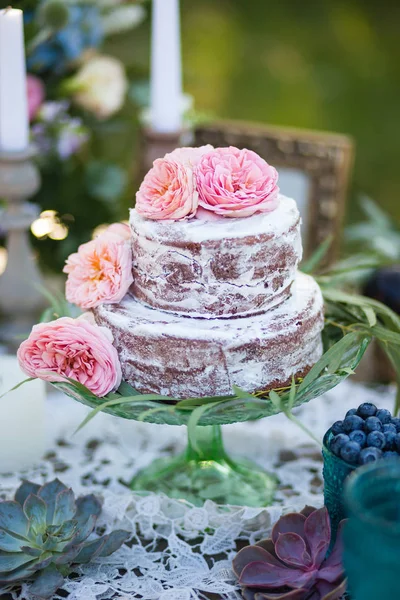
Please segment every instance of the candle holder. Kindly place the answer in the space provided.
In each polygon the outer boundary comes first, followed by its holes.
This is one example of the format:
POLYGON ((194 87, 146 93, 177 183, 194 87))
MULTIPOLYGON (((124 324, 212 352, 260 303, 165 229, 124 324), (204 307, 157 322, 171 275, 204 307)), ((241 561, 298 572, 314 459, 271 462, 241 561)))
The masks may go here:
POLYGON ((139 182, 141 182, 146 174, 151 168, 154 161, 158 158, 162 158, 166 153, 171 152, 181 145, 181 142, 184 135, 184 131, 179 131, 171 133, 162 133, 155 131, 150 128, 142 128, 141 133, 140 153, 141 159, 139 169, 139 182))
POLYGON ((2 319, 0 327, 0 339, 13 351, 19 344, 21 335, 27 334, 37 319, 39 313, 44 306, 44 298, 40 290, 42 279, 31 249, 29 238, 29 229, 31 224, 38 215, 40 209, 26 201, 37 192, 40 186, 40 173, 33 160, 35 153, 31 148, 23 152, 7 153, 0 152, 0 198, 7 200, 7 206, 1 218, 2 227, 6 232, 8 256, 6 268, 0 279, 0 312, 2 319))

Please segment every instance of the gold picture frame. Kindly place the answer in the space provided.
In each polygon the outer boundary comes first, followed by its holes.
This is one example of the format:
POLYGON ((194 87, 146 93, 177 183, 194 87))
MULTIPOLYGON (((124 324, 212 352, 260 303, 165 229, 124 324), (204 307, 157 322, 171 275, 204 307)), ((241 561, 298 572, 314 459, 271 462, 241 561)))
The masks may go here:
POLYGON ((332 236, 333 240, 325 259, 325 264, 332 263, 337 256, 340 243, 340 235, 345 209, 346 196, 353 160, 353 143, 350 137, 340 134, 299 129, 261 125, 245 122, 227 121, 198 125, 194 132, 194 146, 210 144, 216 147, 235 146, 239 148, 247 148, 256 152, 271 164, 280 169, 289 169, 303 173, 308 179, 307 217, 308 223, 304 254, 307 258, 328 236, 332 236))

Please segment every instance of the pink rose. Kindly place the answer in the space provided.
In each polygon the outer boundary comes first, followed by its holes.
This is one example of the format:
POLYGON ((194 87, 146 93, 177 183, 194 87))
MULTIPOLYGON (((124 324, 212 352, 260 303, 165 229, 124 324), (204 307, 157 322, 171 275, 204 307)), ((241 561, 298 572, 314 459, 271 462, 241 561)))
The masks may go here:
POLYGON ((131 236, 130 228, 128 224, 126 223, 118 222, 110 225, 106 230, 106 232, 111 233, 113 233, 119 235, 126 240, 130 240, 131 236))
POLYGON ((38 77, 28 74, 27 77, 27 88, 28 102, 29 120, 32 121, 35 117, 44 100, 45 96, 45 90, 44 85, 38 77))
POLYGON ((29 376, 52 382, 64 382, 66 376, 82 384, 92 391, 97 396, 102 397, 119 387, 122 377, 120 364, 117 351, 110 341, 110 332, 105 328, 96 326, 84 319, 74 319, 67 317, 63 317, 51 322, 38 324, 34 326, 28 339, 20 345, 17 355, 21 369, 29 376))
POLYGON ((103 303, 111 304, 120 302, 127 292, 133 281, 131 244, 124 231, 124 236, 108 230, 93 240, 80 246, 78 252, 70 255, 63 270, 68 276, 66 284, 66 297, 68 301, 79 306, 84 309, 93 308, 103 303))
POLYGON ((182 162, 171 156, 154 160, 153 167, 146 175, 136 195, 136 211, 144 217, 155 220, 179 220, 194 217, 198 204, 198 194, 196 190, 194 174, 190 164, 182 162))
POLYGON ((204 146, 198 147, 184 147, 175 149, 172 153, 166 154, 164 158, 175 160, 182 163, 187 165, 193 168, 198 164, 200 160, 203 155, 210 152, 214 149, 212 145, 209 144, 204 146))
POLYGON ((275 168, 270 165, 254 152, 246 149, 240 150, 234 147, 216 149, 202 157, 195 171, 199 198, 199 205, 222 216, 231 217, 245 217, 250 216, 257 212, 268 212, 277 208, 279 189, 277 185, 278 174, 275 168))

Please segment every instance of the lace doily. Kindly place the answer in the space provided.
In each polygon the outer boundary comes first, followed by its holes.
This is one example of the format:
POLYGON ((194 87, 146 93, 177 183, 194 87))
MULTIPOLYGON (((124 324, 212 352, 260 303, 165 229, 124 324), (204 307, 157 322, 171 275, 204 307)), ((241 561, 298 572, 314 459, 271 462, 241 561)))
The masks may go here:
MULTIPOLYGON (((73 432, 87 413, 87 408, 60 394, 51 394, 48 400, 48 452, 38 466, 23 473, 0 476, 1 498, 11 498, 22 476, 40 483, 58 477, 78 494, 93 492, 104 497, 103 511, 97 526, 100 532, 122 527, 132 533, 131 540, 111 557, 98 559, 91 564, 82 566, 66 580, 56 600, 102 600, 114 598, 121 600, 204 600, 208 599, 239 600, 240 596, 231 569, 231 560, 241 545, 253 543, 269 534, 272 525, 283 512, 300 509, 306 504, 322 506, 322 464, 319 450, 303 432, 281 415, 255 422, 232 425, 223 427, 226 448, 231 453, 249 457, 278 475, 280 482, 274 506, 267 508, 219 506, 207 500, 201 508, 161 495, 144 495, 130 492, 120 481, 129 481, 136 472, 158 457, 181 451, 185 445, 185 428, 124 421, 101 413, 74 437, 73 432)), ((344 382, 326 395, 309 403, 296 412, 301 420, 321 439, 327 428, 350 408, 368 400, 392 410, 395 390, 385 388, 370 389, 354 383, 344 382)), ((15 600, 30 600, 26 585, 7 596, 15 600)))

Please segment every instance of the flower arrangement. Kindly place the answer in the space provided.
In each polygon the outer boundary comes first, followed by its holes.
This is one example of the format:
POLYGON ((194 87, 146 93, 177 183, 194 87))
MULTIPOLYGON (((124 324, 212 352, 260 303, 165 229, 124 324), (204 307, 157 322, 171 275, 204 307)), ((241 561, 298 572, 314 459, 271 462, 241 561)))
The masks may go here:
POLYGON ((292 513, 281 517, 273 527, 270 539, 264 540, 253 546, 248 546, 242 549, 233 560, 233 569, 243 589, 243 597, 248 600, 339 600, 346 591, 346 583, 342 561, 342 543, 340 531, 332 551, 327 555, 331 540, 331 525, 326 507, 317 510, 311 507, 306 507, 299 513, 292 513))
POLYGON ((140 24, 146 15, 144 3, 139 0, 31 0, 23 3, 28 74, 27 89, 32 142, 36 145, 42 177, 42 188, 34 199, 44 211, 53 210, 62 229, 48 228, 41 222, 32 229, 35 245, 39 252, 42 266, 59 271, 71 249, 86 241, 99 223, 110 223, 119 216, 118 201, 122 201, 129 180, 130 164, 129 152, 119 156, 110 143, 103 144, 101 140, 112 131, 117 146, 128 137, 131 143, 137 107, 127 101, 129 85, 135 84, 119 56, 118 37, 140 24))
POLYGON ((111 332, 106 328, 97 326, 91 317, 91 313, 87 313, 77 318, 61 317, 48 323, 41 323, 34 326, 28 338, 20 345, 17 355, 21 368, 29 377, 38 378, 52 382, 63 382, 72 380, 84 386, 96 396, 101 397, 118 388, 122 379, 121 368, 117 351, 113 344, 113 338, 111 332))
POLYGON ((73 491, 57 479, 42 486, 25 480, 15 493, 15 501, 0 501, 0 586, 4 594, 15 586, 27 581, 31 583, 29 593, 38 598, 51 598, 62 584, 65 576, 71 571, 72 566, 90 562, 94 558, 100 556, 108 556, 117 550, 129 537, 129 533, 118 529, 101 537, 90 538, 101 510, 101 502, 92 494, 75 499, 73 491))
POLYGON ((277 207, 279 201, 278 172, 257 154, 250 150, 231 147, 214 149, 211 145, 198 148, 180 148, 155 161, 153 167, 147 174, 136 196, 136 209, 139 214, 147 218, 157 220, 180 220, 194 217, 199 208, 212 212, 215 216, 234 217, 248 217, 258 212, 271 212, 277 207))

